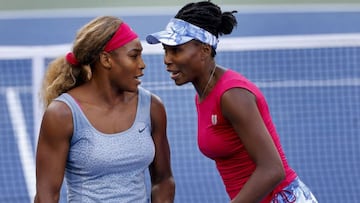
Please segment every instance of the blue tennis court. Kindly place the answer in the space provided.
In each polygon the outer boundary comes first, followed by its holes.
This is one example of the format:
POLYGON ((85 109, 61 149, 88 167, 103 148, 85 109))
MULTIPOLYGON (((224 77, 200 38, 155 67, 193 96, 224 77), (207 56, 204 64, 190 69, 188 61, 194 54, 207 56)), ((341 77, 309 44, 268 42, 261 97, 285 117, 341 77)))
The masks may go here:
MULTIPOLYGON (((229 50, 218 51, 217 62, 223 66, 239 71, 253 81, 261 88, 268 100, 270 109, 290 164, 297 172, 300 177, 313 191, 320 202, 333 203, 344 202, 356 202, 360 197, 360 136, 360 38, 356 37, 355 44, 347 43, 343 45, 338 44, 302 47, 303 43, 289 47, 285 39, 294 36, 333 36, 360 35, 360 26, 353 26, 360 22, 360 10, 352 9, 347 10, 291 11, 239 11, 237 17, 239 24, 234 33, 225 39, 230 41, 234 38, 262 40, 267 37, 276 36, 274 44, 283 44, 287 48, 266 48, 229 50)), ((31 195, 34 189, 34 159, 37 123, 34 117, 34 103, 38 97, 31 88, 40 80, 34 76, 34 66, 38 57, 29 58, 20 54, 16 57, 0 57, 0 132, 2 139, 0 143, 0 202, 12 202, 27 203, 32 201, 31 195)), ((164 69, 162 54, 158 52, 144 54, 144 59, 147 65, 142 85, 160 96, 165 104, 168 116, 168 134, 172 156, 172 167, 176 182, 176 203, 219 202, 229 202, 213 162, 205 158, 197 148, 196 137, 196 114, 194 102, 194 91, 191 85, 180 87, 175 86, 164 69)), ((76 31, 94 16, 89 15, 74 17, 0 17, 0 54, 5 53, 7 47, 20 46, 38 51, 39 45, 44 46, 44 56, 47 56, 47 45, 71 44, 76 31)), ((134 15, 125 15, 110 13, 122 18, 139 33, 141 40, 144 40, 147 33, 151 33, 163 28, 170 18, 170 14, 134 15)), ((65 203, 66 195, 64 191, 60 199, 65 203)), ((52 57, 45 57, 43 63, 47 64, 52 57)), ((239 48, 244 44, 238 43, 239 48)))

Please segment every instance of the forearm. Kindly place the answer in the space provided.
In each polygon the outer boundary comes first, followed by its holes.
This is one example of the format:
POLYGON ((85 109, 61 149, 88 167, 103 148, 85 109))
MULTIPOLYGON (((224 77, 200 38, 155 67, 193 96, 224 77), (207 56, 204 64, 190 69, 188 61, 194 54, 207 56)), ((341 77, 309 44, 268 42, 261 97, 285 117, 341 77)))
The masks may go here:
POLYGON ((57 203, 59 202, 60 194, 61 193, 53 193, 41 192, 37 192, 37 194, 36 194, 34 199, 34 203, 57 203))
POLYGON ((152 185, 151 193, 151 197, 152 203, 172 203, 174 202, 175 190, 175 183, 173 177, 170 177, 158 183, 152 185))

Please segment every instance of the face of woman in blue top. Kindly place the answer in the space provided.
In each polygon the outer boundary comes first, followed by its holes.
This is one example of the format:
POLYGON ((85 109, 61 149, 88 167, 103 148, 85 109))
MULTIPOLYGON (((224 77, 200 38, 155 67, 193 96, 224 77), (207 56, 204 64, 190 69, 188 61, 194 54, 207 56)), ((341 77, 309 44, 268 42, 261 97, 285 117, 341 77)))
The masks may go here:
POLYGON ((143 71, 145 67, 145 64, 142 58, 142 51, 143 49, 139 40, 140 39, 135 39, 121 47, 115 50, 108 53, 104 51, 100 54, 100 60, 105 70, 109 70, 107 72, 111 85, 120 90, 123 90, 133 92, 137 91, 137 86, 141 84, 140 77, 144 75, 143 71))

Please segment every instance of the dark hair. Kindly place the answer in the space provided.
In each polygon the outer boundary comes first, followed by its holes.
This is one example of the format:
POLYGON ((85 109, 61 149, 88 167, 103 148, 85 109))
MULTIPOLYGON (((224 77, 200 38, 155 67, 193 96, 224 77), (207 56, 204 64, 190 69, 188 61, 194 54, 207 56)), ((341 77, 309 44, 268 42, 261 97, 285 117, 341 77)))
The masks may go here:
POLYGON ((223 35, 230 34, 233 30, 233 28, 237 25, 237 21, 234 15, 237 11, 226 12, 222 12, 220 7, 209 1, 201 1, 194 3, 190 3, 181 8, 175 16, 175 18, 181 19, 206 30, 211 33, 217 37, 223 35))

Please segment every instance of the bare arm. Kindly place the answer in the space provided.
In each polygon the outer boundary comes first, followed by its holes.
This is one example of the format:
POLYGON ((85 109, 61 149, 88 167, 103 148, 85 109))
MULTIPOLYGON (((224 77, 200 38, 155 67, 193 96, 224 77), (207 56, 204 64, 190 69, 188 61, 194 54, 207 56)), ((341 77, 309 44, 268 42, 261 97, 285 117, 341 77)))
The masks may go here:
POLYGON ((152 135, 155 145, 155 157, 153 162, 150 166, 150 173, 152 186, 151 193, 151 198, 153 203, 171 203, 174 201, 175 189, 175 184, 174 179, 172 173, 170 159, 170 151, 166 132, 167 122, 166 114, 165 109, 159 98, 152 96, 151 109, 152 135))
POLYGON ((262 119, 256 103, 256 99, 254 95, 245 89, 239 88, 233 88, 224 93, 221 100, 221 105, 224 116, 229 120, 237 133, 253 161, 255 162, 256 166, 255 170, 240 192, 237 195, 231 202, 235 203, 239 202, 244 203, 248 203, 259 202, 275 188, 281 181, 286 176, 283 167, 282 162, 274 143, 262 119))
POLYGON ((37 203, 51 203, 59 201, 61 185, 63 181, 65 168, 69 147, 69 141, 73 131, 72 115, 70 110, 64 103, 55 101, 50 104, 44 114, 41 126, 37 148, 36 161, 36 194, 34 202, 37 203))

